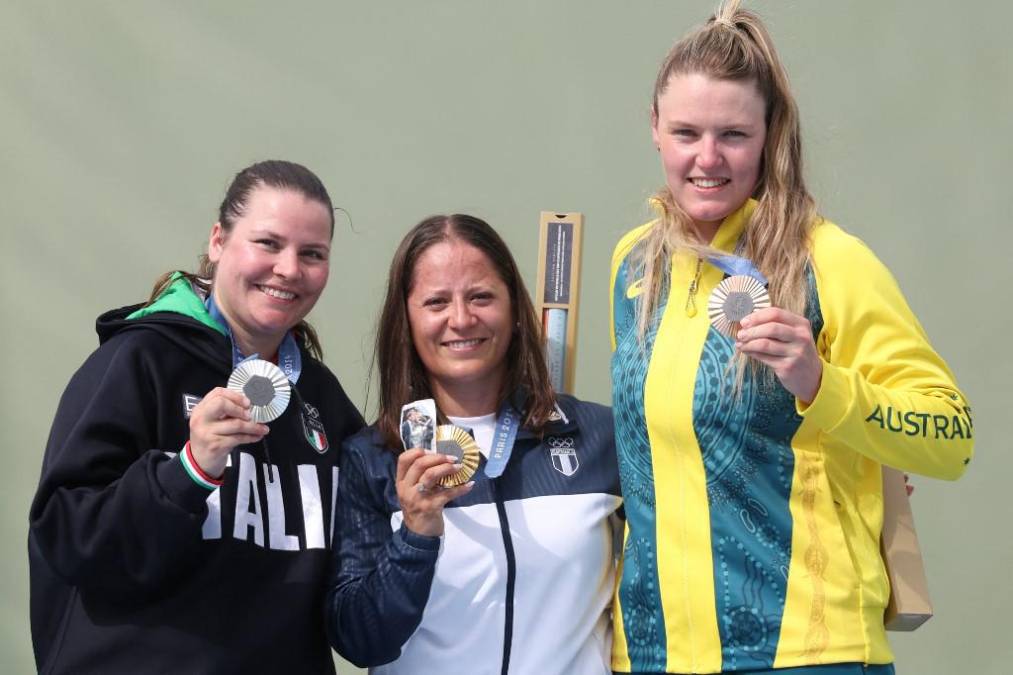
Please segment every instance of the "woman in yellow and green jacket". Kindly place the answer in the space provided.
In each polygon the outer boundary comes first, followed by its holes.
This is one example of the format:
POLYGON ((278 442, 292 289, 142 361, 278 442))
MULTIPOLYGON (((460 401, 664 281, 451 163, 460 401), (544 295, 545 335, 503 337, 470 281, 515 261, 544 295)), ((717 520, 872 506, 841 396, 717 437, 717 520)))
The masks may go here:
POLYGON ((936 354, 888 270, 863 243, 818 215, 803 179, 798 114, 783 68, 761 20, 732 1, 674 46, 657 75, 651 127, 666 175, 666 185, 653 201, 658 218, 628 233, 615 248, 611 276, 614 415, 627 522, 622 572, 615 605, 614 671, 625 673, 771 672, 817 674, 894 672, 882 616, 891 592, 878 547, 882 522, 882 465, 944 479, 959 478, 974 451, 970 408, 944 361, 936 354))

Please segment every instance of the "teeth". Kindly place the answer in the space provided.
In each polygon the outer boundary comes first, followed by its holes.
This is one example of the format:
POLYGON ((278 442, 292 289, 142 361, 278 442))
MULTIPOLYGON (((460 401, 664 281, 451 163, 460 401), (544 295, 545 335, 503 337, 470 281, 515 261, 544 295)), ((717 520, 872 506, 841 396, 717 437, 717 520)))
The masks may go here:
POLYGON ((266 294, 272 297, 287 300, 295 299, 295 294, 290 292, 279 290, 264 286, 260 286, 260 289, 266 294))
POLYGON ((694 178, 690 179, 694 185, 705 188, 717 187, 727 182, 727 179, 719 178, 707 179, 709 178, 694 178))
POLYGON ((448 341, 446 344, 448 348, 455 349, 462 349, 472 347, 478 345, 481 341, 481 339, 470 339, 466 340, 448 341))

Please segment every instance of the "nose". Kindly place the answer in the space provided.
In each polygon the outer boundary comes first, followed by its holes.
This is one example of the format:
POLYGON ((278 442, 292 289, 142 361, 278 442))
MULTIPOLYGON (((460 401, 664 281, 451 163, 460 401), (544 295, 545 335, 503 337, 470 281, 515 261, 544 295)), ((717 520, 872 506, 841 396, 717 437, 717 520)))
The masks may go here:
POLYGON ((704 135, 700 140, 699 149, 696 162, 701 169, 713 169, 720 165, 721 161, 721 153, 716 139, 708 135, 704 135))
POLYGON ((279 252, 275 258, 273 270, 277 276, 287 279, 294 279, 299 277, 301 273, 301 267, 298 252, 293 249, 286 249, 279 252))
POLYGON ((456 299, 452 303, 449 309, 448 323, 449 327, 456 330, 468 327, 474 322, 475 318, 467 301, 460 299, 456 299))

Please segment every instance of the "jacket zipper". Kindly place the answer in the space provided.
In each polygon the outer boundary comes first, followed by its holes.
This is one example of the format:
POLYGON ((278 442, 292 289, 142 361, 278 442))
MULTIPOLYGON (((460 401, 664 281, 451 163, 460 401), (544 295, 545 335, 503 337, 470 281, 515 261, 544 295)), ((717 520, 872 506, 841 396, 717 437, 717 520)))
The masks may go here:
POLYGON ((499 488, 499 477, 490 481, 496 505, 504 546, 507 564, 507 572, 505 605, 504 640, 501 675, 507 675, 509 670, 513 627, 514 598, 516 574, 516 561, 505 506, 499 488))

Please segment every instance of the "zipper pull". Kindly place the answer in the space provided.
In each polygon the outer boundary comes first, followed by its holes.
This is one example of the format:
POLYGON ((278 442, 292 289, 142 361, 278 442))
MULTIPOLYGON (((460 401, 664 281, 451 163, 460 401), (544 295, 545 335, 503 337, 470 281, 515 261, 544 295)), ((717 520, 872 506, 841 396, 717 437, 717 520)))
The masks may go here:
POLYGON ((695 299, 698 289, 702 271, 702 258, 698 258, 694 277, 689 284, 688 294, 685 309, 686 315, 691 318, 696 316, 697 310, 695 299))

